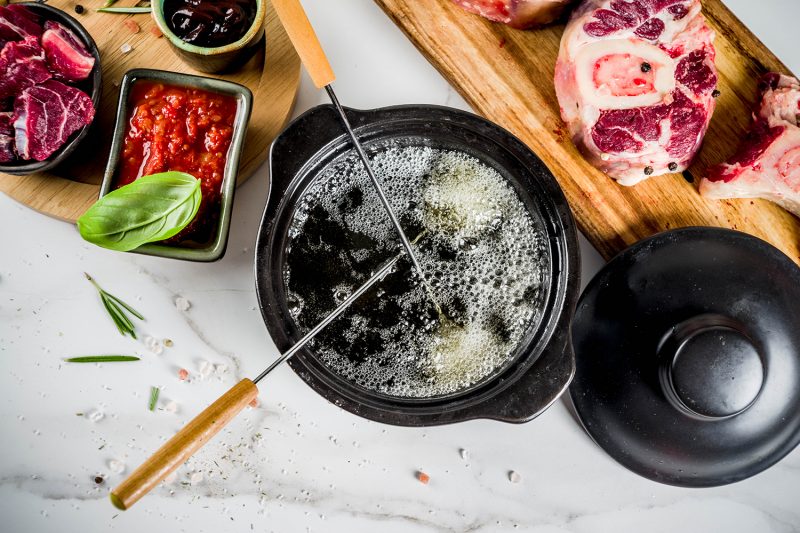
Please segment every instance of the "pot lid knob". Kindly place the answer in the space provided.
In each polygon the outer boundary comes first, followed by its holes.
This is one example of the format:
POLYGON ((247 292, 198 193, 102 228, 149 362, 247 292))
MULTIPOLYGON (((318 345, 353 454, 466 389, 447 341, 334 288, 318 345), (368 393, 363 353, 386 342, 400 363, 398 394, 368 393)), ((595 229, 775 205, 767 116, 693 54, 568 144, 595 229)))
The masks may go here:
POLYGON ((695 317, 679 324, 662 341, 659 351, 659 376, 664 393, 673 406, 695 418, 708 419, 724 419, 738 414, 750 407, 760 393, 765 377, 764 363, 757 347, 744 331, 744 327, 736 321, 724 316, 707 314, 695 317))

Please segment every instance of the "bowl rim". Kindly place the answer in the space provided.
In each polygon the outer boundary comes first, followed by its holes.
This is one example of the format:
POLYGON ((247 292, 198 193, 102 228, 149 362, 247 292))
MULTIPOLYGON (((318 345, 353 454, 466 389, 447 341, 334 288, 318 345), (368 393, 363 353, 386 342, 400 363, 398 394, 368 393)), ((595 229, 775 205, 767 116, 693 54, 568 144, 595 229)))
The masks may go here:
POLYGON ((220 259, 226 251, 240 160, 243 149, 252 107, 253 96, 250 89, 240 84, 226 80, 204 76, 152 69, 139 68, 127 71, 122 78, 112 139, 112 144, 100 189, 98 198, 102 198, 111 191, 118 164, 123 147, 129 109, 128 98, 131 85, 141 80, 150 80, 172 85, 195 88, 235 97, 237 101, 237 111, 234 120, 234 130, 227 156, 222 186, 221 208, 216 237, 206 248, 191 248, 155 243, 148 243, 130 251, 141 254, 167 258, 201 262, 211 262, 220 259))
POLYGON ((95 63, 89 77, 92 87, 90 96, 95 110, 95 116, 91 122, 72 134, 69 139, 44 161, 20 160, 16 163, 0 164, 0 173, 15 175, 25 175, 48 170, 58 165, 74 152, 86 136, 94 123, 102 94, 102 73, 100 53, 95 41, 86 29, 80 22, 65 11, 46 4, 35 2, 22 2, 15 4, 37 11, 43 11, 42 15, 45 20, 54 20, 64 24, 78 36, 86 47, 88 52, 95 58, 95 63))
POLYGON ((232 43, 218 47, 203 47, 191 44, 184 41, 173 32, 169 27, 164 16, 164 0, 152 0, 151 5, 151 13, 154 20, 159 29, 173 46, 184 51, 202 56, 214 56, 224 54, 244 48, 250 42, 257 36, 263 27, 266 19, 266 0, 255 0, 257 8, 255 18, 253 23, 245 34, 238 40, 232 43))

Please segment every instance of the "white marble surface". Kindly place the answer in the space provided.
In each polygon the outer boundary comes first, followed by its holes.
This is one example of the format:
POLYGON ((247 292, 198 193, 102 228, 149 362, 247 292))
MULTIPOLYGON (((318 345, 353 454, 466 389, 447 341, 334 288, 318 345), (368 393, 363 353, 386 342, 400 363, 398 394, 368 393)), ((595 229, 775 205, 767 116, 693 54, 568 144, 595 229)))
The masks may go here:
MULTIPOLYGON (((108 467, 111 460, 123 461, 130 473, 163 439, 242 376, 253 376, 277 354, 256 309, 252 263, 253 243, 267 191, 267 171, 263 169, 239 191, 227 256, 217 264, 193 264, 109 252, 84 244, 71 226, 39 215, 0 195, 0 443, 0 532, 186 531, 199 532, 249 531, 446 532, 452 531, 621 532, 786 532, 800 529, 800 450, 759 476, 731 486, 705 490, 687 490, 655 484, 626 471, 591 442, 560 401, 533 423, 517 426, 484 420, 430 429, 395 428, 364 421, 327 403, 284 366, 263 383, 260 408, 250 409, 182 469, 174 483, 161 487, 125 514, 111 508, 106 492, 123 478, 108 467), (130 301, 148 318, 141 334, 175 341, 158 356, 141 343, 117 335, 81 272, 88 271, 105 287, 130 301), (107 352, 140 354, 142 362, 122 365, 63 365, 62 357, 107 352), (228 372, 200 380, 197 367, 203 359, 228 366, 228 372), (163 389, 158 411, 147 411, 149 388, 154 385, 163 389), (173 303, 178 294, 191 300, 191 309, 182 313, 173 303), (178 382, 175 372, 182 366, 193 372, 190 383, 178 382), (431 475, 430 485, 422 486, 413 476, 420 467, 431 475), (93 423, 84 414, 97 409, 105 418, 93 423), (162 410, 169 399, 179 404, 175 414, 162 410), (507 480, 510 469, 522 474, 520 484, 507 480), (204 472, 202 481, 187 485, 193 472, 204 472), (108 479, 98 487, 92 479, 99 473, 108 479), (468 449, 468 460, 460 458, 459 448, 468 449)), ((358 108, 417 102, 467 106, 369 0, 308 0, 304 1, 339 76, 338 95, 348 104, 358 108)), ((796 26, 800 13, 798 0, 728 0, 729 4, 792 69, 800 73, 796 26)), ((295 114, 325 100, 304 77, 295 114)), ((594 251, 584 245, 586 277, 602 264, 594 251)))

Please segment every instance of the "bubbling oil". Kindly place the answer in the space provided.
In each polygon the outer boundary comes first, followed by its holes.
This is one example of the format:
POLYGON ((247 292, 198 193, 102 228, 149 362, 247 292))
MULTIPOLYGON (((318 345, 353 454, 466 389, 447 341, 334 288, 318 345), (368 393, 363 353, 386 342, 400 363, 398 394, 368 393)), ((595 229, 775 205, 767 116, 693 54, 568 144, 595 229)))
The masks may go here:
MULTIPOLYGON (((421 146, 405 146, 395 143, 379 147, 371 156, 373 166, 409 240, 425 233, 414 250, 445 316, 437 312, 409 260, 403 256, 392 272, 357 301, 310 344, 319 360, 340 376, 363 387, 391 396, 411 398, 437 397, 464 390, 494 374, 510 360, 526 333, 538 326, 545 292, 544 277, 549 265, 540 224, 530 216, 516 192, 496 170, 464 152, 421 146)), ((356 155, 348 154, 328 165, 299 199, 289 231, 284 277, 289 309, 300 331, 307 332, 370 277, 380 264, 402 251, 400 241, 356 155)))

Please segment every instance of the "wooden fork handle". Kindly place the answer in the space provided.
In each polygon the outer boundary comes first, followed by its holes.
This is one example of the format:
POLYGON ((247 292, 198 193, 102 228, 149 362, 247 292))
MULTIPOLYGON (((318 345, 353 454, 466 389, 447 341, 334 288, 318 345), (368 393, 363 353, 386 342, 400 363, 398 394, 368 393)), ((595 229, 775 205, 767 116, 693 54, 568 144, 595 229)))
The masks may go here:
POLYGON ((272 0, 273 7, 278 16, 312 80, 319 89, 332 83, 335 79, 335 75, 325 55, 324 51, 310 22, 299 0, 272 0))
POLYGON ((122 510, 129 508, 187 460, 192 455, 213 437, 257 396, 258 390, 255 384, 248 378, 239 382, 187 424, 140 466, 125 480, 110 493, 110 498, 114 506, 122 510))

